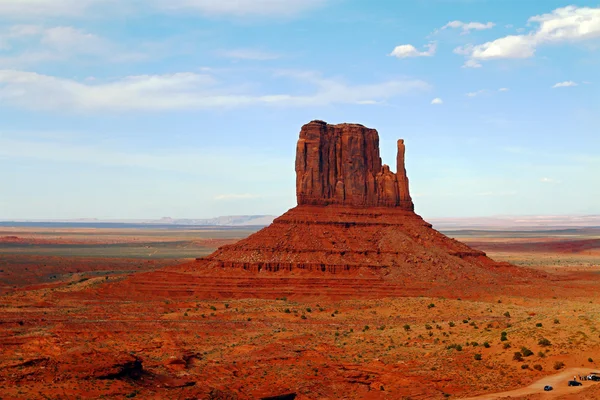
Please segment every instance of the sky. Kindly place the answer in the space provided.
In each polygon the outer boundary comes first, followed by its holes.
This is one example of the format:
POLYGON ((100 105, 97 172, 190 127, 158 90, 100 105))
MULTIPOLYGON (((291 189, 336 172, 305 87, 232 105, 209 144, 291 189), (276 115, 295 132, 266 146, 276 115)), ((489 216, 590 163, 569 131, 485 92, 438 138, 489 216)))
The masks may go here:
POLYGON ((405 138, 408 175, 417 213, 427 218, 508 215, 563 215, 600 214, 600 1, 503 0, 0 0, 0 219, 143 218, 205 218, 223 215, 280 214, 295 206, 295 145, 302 125, 317 118, 331 123, 354 122, 378 129, 383 162, 395 166, 396 139, 405 138))

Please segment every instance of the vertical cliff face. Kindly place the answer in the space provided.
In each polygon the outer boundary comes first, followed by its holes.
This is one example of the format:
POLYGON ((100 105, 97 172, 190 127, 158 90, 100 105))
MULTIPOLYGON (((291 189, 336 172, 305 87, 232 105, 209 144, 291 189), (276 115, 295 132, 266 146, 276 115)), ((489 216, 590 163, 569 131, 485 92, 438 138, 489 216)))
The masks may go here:
POLYGON ((401 139, 398 143, 397 173, 392 173, 387 165, 382 165, 379 150, 379 137, 377 131, 358 124, 348 124, 330 125, 322 121, 312 121, 302 127, 297 146, 296 162, 297 186, 297 197, 298 205, 329 205, 333 204, 360 207, 398 207, 411 212, 414 208, 409 192, 408 180, 404 164, 404 144, 401 139))

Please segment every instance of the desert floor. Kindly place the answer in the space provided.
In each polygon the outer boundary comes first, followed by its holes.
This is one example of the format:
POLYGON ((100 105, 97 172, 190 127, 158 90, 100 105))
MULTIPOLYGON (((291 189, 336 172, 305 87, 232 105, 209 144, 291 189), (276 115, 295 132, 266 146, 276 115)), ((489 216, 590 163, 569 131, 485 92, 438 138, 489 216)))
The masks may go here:
POLYGON ((456 231, 447 233, 496 259, 545 272, 550 279, 524 289, 521 294, 462 299, 460 294, 434 298, 421 296, 367 299, 329 299, 318 294, 304 298, 253 299, 197 298, 176 295, 146 296, 128 292, 127 282, 139 274, 190 261, 251 233, 252 229, 102 229, 0 228, 0 399, 87 398, 257 399, 273 396, 302 399, 434 399, 455 398, 600 399, 600 386, 586 380, 580 388, 565 387, 569 378, 600 370, 600 230, 525 232, 456 231), (542 393, 543 384, 553 384, 555 391, 542 393))

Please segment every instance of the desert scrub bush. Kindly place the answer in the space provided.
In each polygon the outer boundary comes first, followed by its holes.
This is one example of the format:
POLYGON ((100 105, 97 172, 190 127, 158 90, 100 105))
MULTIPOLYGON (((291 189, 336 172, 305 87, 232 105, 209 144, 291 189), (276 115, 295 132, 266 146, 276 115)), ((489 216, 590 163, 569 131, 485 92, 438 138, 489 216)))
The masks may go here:
POLYGON ((434 303, 430 303, 427 307, 429 308, 427 309, 430 309, 435 307, 435 304, 434 303))
POLYGON ((560 361, 556 361, 553 366, 553 367, 555 370, 559 370, 565 367, 565 366, 564 362, 560 361))
POLYGON ((210 306, 210 309, 214 311, 215 311, 218 309, 214 306, 210 306))
POLYGON ((503 331, 502 333, 501 331, 501 336, 500 340, 502 341, 506 341, 508 340, 507 337, 507 332, 503 331))
POLYGON ((312 309, 309 307, 310 308, 306 308, 306 311, 310 313, 311 311, 312 313, 312 309))
POLYGON ((474 356, 474 359, 478 361, 482 360, 482 355, 480 353, 476 353, 474 356))
POLYGON ((509 318, 511 317, 510 312, 506 311, 503 315, 508 318, 509 318))
POLYGON ((538 345, 545 347, 550 346, 551 344, 551 342, 546 338, 542 338, 538 340, 538 345))
POLYGON ((544 325, 540 322, 538 323, 536 323, 536 327, 541 327, 544 325))
POLYGON ((524 346, 522 346, 521 349, 521 353, 522 353, 524 357, 528 357, 534 354, 531 350, 524 346))
POLYGON ((543 358, 547 357, 546 356, 546 354, 544 352, 540 351, 537 353, 538 357, 543 358))
POLYGON ((290 309, 288 308, 287 307, 284 311, 284 312, 289 314, 290 313, 291 313, 290 309))
POLYGON ((224 305, 226 309, 229 309, 230 305, 229 303, 225 303, 224 305))
POLYGON ((463 348, 462 347, 460 344, 450 344, 452 345, 448 345, 447 348, 449 350, 454 349, 458 351, 462 351, 463 348))
POLYGON ((521 369, 529 369, 529 365, 527 364, 523 364, 522 366, 521 364, 521 369))
POLYGON ((455 323, 452 321, 451 321, 448 323, 449 327, 455 327, 455 323))
POLYGON ((302 314, 301 316, 301 320, 302 318, 303 320, 307 319, 306 315, 302 314))
POLYGON ((553 323, 554 321, 554 324, 560 324, 560 323, 559 319, 554 319, 553 323))
POLYGON ((519 362, 523 361, 523 354, 520 352, 514 352, 513 359, 515 361, 519 361, 519 362))
POLYGON ((488 343, 487 341, 483 343, 483 346, 486 348, 490 348, 490 346, 489 341, 488 343))
POLYGON ((403 327, 405 331, 410 331, 411 328, 409 324, 405 324, 403 327))
POLYGON ((543 368, 540 364, 536 364, 533 366, 533 370, 534 369, 538 371, 542 371, 543 369, 543 368))
POLYGON ((511 344, 509 343, 504 343, 503 348, 503 349, 507 349, 511 348, 511 344))
POLYGON ((425 329, 427 330, 431 330, 432 328, 432 326, 428 324, 425 324, 425 329))

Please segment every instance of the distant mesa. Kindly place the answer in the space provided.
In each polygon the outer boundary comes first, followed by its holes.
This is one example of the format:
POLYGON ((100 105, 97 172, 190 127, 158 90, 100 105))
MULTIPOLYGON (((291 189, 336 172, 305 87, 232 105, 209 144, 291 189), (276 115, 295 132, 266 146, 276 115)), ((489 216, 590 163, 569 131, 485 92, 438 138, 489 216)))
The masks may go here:
POLYGON ((296 164, 297 206, 274 220, 272 224, 236 243, 223 246, 210 255, 197 261, 148 274, 135 275, 129 282, 130 289, 152 295, 238 298, 242 297, 325 296, 332 298, 349 298, 417 295, 460 295, 467 298, 469 292, 491 293, 495 290, 508 290, 506 285, 532 278, 535 273, 506 263, 496 263, 483 253, 440 233, 415 213, 404 163, 405 143, 399 139, 396 174, 380 161, 378 131, 356 124, 331 125, 321 121, 312 121, 301 128, 297 147, 296 164))

